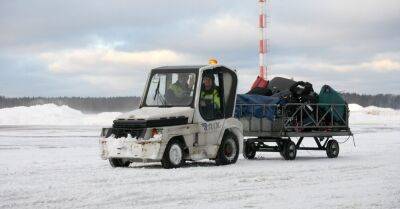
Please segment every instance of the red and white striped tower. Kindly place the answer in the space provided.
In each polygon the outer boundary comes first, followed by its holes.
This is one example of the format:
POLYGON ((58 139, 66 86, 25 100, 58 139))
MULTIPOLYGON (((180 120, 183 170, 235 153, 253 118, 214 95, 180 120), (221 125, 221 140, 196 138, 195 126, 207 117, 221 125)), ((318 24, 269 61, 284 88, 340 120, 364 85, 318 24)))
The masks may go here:
POLYGON ((259 0, 259 7, 260 11, 259 20, 259 66, 259 75, 262 79, 266 80, 267 76, 267 70, 265 64, 265 56, 267 52, 267 45, 265 36, 266 28, 266 1, 268 0, 259 0))

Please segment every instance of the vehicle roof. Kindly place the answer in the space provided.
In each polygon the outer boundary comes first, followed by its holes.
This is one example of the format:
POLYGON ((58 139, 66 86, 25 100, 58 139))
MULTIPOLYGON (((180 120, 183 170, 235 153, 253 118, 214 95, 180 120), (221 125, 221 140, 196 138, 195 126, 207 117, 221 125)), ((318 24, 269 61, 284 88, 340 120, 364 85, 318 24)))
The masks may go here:
POLYGON ((206 66, 207 65, 183 65, 181 66, 164 66, 153 69, 156 70, 169 70, 184 69, 199 69, 206 66))
POLYGON ((152 69, 153 74, 154 73, 159 72, 163 72, 174 71, 179 72, 194 71, 198 72, 200 70, 207 70, 217 68, 225 68, 232 71, 237 72, 235 71, 237 70, 226 67, 227 66, 216 64, 218 65, 190 65, 172 66, 164 66, 152 69))

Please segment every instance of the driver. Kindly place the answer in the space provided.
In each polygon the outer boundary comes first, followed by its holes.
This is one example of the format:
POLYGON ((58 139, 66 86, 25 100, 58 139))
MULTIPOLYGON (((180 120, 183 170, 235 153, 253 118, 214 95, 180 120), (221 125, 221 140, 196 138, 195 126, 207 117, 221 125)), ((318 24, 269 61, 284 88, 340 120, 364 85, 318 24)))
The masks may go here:
POLYGON ((213 74, 208 74, 208 73, 204 75, 202 82, 202 88, 200 96, 200 107, 207 118, 213 118, 217 117, 220 112, 221 105, 221 101, 219 92, 216 86, 215 87, 214 76, 213 74))
POLYGON ((169 92, 171 92, 174 99, 180 99, 187 98, 189 95, 190 97, 191 87, 188 83, 189 78, 189 74, 187 73, 180 73, 182 74, 178 74, 178 80, 174 83, 168 88, 169 92))

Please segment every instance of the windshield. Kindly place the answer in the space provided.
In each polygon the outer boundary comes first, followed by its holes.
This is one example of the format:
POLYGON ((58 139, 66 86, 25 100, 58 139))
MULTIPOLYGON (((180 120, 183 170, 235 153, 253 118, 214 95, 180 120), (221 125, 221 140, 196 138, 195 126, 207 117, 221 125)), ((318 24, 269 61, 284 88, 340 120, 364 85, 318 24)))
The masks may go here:
POLYGON ((145 103, 146 106, 190 106, 193 100, 194 89, 196 78, 196 73, 179 73, 175 72, 168 73, 162 73, 154 73, 150 79, 150 82, 148 86, 146 98, 145 103))

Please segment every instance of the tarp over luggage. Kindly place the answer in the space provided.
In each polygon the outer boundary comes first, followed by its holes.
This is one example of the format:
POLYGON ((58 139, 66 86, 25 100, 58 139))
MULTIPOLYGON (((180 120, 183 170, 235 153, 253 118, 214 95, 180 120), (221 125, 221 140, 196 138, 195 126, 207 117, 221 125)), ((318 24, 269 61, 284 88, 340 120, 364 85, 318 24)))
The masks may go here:
POLYGON ((276 114, 276 108, 275 104, 279 104, 280 103, 280 99, 275 97, 256 95, 239 94, 237 97, 235 112, 235 117, 245 117, 268 118, 269 120, 273 120, 276 114))

